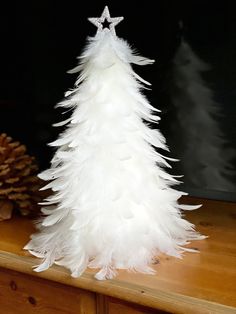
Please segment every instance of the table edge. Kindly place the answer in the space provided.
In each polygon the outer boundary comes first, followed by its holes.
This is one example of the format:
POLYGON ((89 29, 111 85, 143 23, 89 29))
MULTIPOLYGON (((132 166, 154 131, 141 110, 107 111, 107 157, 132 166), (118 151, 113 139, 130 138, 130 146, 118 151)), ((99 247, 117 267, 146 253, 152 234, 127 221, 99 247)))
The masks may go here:
POLYGON ((69 276, 69 272, 63 268, 55 265, 46 271, 39 273, 33 271, 32 268, 35 264, 36 259, 33 257, 19 255, 0 250, 0 268, 15 271, 36 277, 71 286, 101 294, 137 304, 150 307, 156 309, 177 313, 182 313, 189 312, 198 314, 211 313, 209 312, 217 313, 232 314, 236 312, 236 307, 229 306, 219 303, 193 297, 159 289, 148 288, 142 285, 130 284, 122 281, 116 278, 108 281, 98 281, 94 279, 93 274, 86 272, 79 278, 73 278, 69 276))

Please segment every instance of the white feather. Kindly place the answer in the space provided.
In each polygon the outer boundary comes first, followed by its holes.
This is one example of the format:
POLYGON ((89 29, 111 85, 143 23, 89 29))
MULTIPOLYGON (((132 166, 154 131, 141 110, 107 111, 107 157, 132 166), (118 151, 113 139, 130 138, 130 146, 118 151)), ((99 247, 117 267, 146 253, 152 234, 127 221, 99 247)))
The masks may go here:
POLYGON ((142 121, 156 121, 160 119, 152 114, 158 110, 151 106, 141 93, 140 81, 146 83, 133 72, 130 63, 142 65, 153 63, 151 60, 135 55, 125 41, 114 37, 108 32, 102 33, 91 39, 80 59, 81 63, 73 72, 81 71, 74 90, 67 93, 70 98, 61 104, 66 107, 72 107, 76 104, 71 120, 67 119, 65 123, 71 121, 67 128, 51 146, 59 147, 51 163, 51 168, 40 175, 42 179, 51 181, 44 189, 51 188, 55 193, 43 202, 47 207, 42 210, 46 216, 38 226, 40 232, 34 235, 26 247, 32 254, 44 258, 43 264, 37 267, 36 271, 45 270, 54 263, 70 268, 73 277, 80 276, 87 266, 100 269, 95 277, 100 280, 111 278, 116 275, 116 269, 120 268, 149 273, 154 273, 150 266, 154 257, 161 252, 180 258, 184 245, 190 240, 203 239, 200 235, 194 232, 193 225, 181 218, 181 209, 190 209, 189 206, 178 205, 177 199, 186 193, 173 190, 170 186, 179 182, 163 170, 162 166, 170 167, 165 158, 152 147, 167 149, 165 139, 159 130, 152 130, 142 121))

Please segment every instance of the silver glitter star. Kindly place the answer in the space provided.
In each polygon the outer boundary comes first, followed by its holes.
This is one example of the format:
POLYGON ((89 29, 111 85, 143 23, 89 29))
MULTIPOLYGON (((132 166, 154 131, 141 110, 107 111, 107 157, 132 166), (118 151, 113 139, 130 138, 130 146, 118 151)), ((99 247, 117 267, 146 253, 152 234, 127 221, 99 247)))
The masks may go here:
POLYGON ((102 17, 96 18, 88 18, 89 21, 97 27, 97 34, 103 31, 107 31, 107 30, 111 32, 113 36, 116 36, 115 27, 117 24, 121 22, 124 18, 122 17, 117 17, 111 18, 110 15, 109 10, 107 6, 105 6, 105 7, 101 16, 102 17), (109 24, 109 29, 107 28, 103 28, 103 24, 106 19, 109 24))

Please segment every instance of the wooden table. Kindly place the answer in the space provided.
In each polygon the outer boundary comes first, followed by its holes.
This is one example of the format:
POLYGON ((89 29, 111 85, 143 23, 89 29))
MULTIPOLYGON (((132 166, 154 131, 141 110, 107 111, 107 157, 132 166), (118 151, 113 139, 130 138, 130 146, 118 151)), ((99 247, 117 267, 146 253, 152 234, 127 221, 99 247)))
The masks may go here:
POLYGON ((197 248, 201 254, 186 253, 183 260, 161 255, 159 263, 155 267, 157 275, 146 275, 121 271, 117 277, 113 280, 101 282, 93 278, 94 271, 88 270, 78 279, 71 278, 67 270, 58 266, 54 266, 45 272, 39 273, 32 272, 32 266, 38 263, 38 260, 22 250, 34 228, 32 221, 26 218, 14 217, 11 221, 0 222, 0 314, 29 314, 34 313, 47 314, 62 313, 66 314, 77 313, 90 314, 94 313, 107 314, 127 313, 131 314, 150 313, 213 313, 236 313, 236 246, 235 242, 236 236, 236 204, 217 201, 199 200, 188 198, 187 203, 204 203, 203 207, 198 210, 186 213, 186 218, 196 224, 199 231, 204 234, 209 235, 209 239, 193 242, 189 247, 197 248))

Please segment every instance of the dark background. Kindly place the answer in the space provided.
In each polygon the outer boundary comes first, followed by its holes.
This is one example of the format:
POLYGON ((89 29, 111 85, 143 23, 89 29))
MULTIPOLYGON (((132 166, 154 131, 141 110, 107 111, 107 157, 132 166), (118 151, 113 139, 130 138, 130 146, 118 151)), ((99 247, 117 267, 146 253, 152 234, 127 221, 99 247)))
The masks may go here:
POLYGON ((155 1, 155 6, 150 2, 145 3, 114 1, 98 1, 94 2, 70 1, 55 2, 49 1, 35 1, 29 4, 21 2, 6 4, 1 10, 0 24, 1 36, 0 128, 0 132, 5 132, 27 145, 29 153, 36 156, 42 169, 47 167, 54 151, 45 144, 57 137, 59 130, 50 126, 54 123, 62 120, 60 110, 54 109, 54 105, 63 98, 64 92, 74 84, 76 77, 65 72, 76 65, 76 58, 80 53, 85 43, 86 37, 94 35, 97 30, 86 18, 100 16, 105 5, 109 6, 111 16, 124 16, 125 18, 117 27, 117 35, 125 39, 144 56, 156 59, 155 65, 135 69, 142 77, 152 83, 152 91, 145 92, 151 103, 162 110, 159 128, 166 137, 171 150, 170 156, 183 160, 173 166, 172 173, 185 175, 181 189, 189 192, 193 195, 221 199, 236 200, 235 157, 236 119, 236 22, 234 1, 192 1, 164 1, 155 1), (208 114, 213 124, 206 120, 205 126, 198 112, 204 109, 202 100, 197 91, 192 98, 185 94, 194 83, 194 76, 190 79, 179 76, 174 61, 184 39, 197 57, 210 65, 209 70, 201 72, 191 67, 188 60, 183 60, 189 67, 189 73, 196 71, 197 77, 201 77, 200 90, 208 88, 211 92, 206 103, 214 102, 215 112, 208 114), (187 125, 180 121, 183 116, 188 121, 187 125), (176 104, 178 100, 183 105, 180 109, 176 104), (196 151, 188 147, 190 142, 196 151), (178 82, 184 82, 180 88, 178 82), (182 20, 183 28, 179 27, 182 20), (190 159, 193 164, 187 164, 190 159), (193 134, 193 140, 189 134, 193 134))

